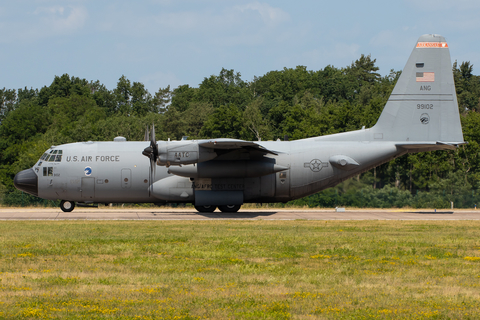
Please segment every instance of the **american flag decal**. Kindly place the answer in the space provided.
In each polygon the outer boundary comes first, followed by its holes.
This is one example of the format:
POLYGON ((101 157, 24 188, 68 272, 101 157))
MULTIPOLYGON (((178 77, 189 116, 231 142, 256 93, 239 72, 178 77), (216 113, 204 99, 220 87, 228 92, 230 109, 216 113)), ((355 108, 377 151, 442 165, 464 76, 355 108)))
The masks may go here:
POLYGON ((435 80, 435 73, 433 72, 417 72, 416 75, 416 82, 434 82, 435 80))

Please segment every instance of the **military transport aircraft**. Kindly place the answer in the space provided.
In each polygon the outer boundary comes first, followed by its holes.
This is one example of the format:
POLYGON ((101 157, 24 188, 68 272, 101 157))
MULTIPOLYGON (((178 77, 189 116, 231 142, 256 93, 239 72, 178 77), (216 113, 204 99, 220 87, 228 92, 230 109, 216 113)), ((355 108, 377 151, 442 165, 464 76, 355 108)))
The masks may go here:
POLYGON ((448 46, 443 36, 435 35, 424 35, 419 38, 403 71, 376 124, 371 128, 293 141, 247 141, 232 139, 216 139, 169 141, 156 141, 153 127, 150 143, 143 141, 128 142, 125 138, 118 137, 112 142, 82 142, 53 146, 47 150, 32 168, 20 172, 15 176, 14 184, 18 189, 44 199, 61 200, 60 208, 66 212, 72 211, 77 203, 81 204, 101 203, 192 203, 199 212, 213 212, 217 207, 223 212, 237 212, 243 203, 283 202, 303 197, 333 186, 342 181, 407 153, 449 149, 454 149, 465 143, 463 138, 448 46))

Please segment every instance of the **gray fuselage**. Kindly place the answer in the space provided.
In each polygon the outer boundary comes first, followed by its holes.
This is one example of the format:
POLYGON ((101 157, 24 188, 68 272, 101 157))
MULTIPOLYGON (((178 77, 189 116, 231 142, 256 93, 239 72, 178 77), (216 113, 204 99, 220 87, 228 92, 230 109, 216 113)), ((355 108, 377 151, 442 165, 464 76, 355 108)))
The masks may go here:
MULTIPOLYGON (((157 165, 151 178, 149 162, 141 153, 149 142, 88 142, 67 144, 54 147, 46 153, 56 150, 62 150, 61 161, 38 161, 34 168, 38 178, 38 196, 47 199, 63 199, 78 202, 93 203, 138 203, 195 202, 195 191, 234 191, 243 193, 243 202, 283 202, 303 197, 317 192, 406 152, 390 142, 352 141, 324 141, 332 135, 288 142, 281 141, 255 142, 267 149, 277 151, 277 155, 258 155, 258 162, 272 162, 287 169, 282 171, 254 177, 232 178, 227 177, 203 178, 191 178, 179 176, 170 173, 167 167, 157 165), (162 181, 172 181, 160 186, 158 193, 149 186, 162 181)), ((238 154, 239 150, 234 150, 209 161, 213 166, 227 164, 231 166, 231 172, 245 170, 240 162, 251 161, 252 153, 238 154)), ((230 176, 243 176, 239 174, 230 176)))

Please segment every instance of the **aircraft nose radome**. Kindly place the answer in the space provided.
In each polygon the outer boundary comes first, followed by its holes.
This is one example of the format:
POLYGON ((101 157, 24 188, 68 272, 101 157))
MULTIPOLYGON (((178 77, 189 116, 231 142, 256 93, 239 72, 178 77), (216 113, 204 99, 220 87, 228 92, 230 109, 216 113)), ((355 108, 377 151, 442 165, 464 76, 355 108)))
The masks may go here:
POLYGON ((22 171, 16 174, 14 180, 14 186, 18 189, 22 191, 26 192, 35 196, 38 196, 38 181, 37 176, 34 171, 34 170, 30 168, 22 171))

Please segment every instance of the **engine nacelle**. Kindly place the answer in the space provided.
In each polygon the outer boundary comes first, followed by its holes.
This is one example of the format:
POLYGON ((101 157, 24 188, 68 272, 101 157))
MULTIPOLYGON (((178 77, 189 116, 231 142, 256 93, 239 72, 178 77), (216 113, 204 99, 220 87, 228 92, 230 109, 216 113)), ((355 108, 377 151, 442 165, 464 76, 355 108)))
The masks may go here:
POLYGON ((214 159, 217 155, 212 149, 208 148, 200 147, 197 142, 191 141, 171 141, 167 142, 159 142, 158 145, 159 154, 157 160, 157 165, 166 166, 168 167, 173 165, 176 166, 198 163, 214 159))
POLYGON ((200 163, 196 165, 169 168, 169 173, 184 177, 195 178, 247 178, 260 177, 281 171, 288 170, 288 168, 271 162, 261 161, 237 160, 235 161, 212 161, 200 163))

